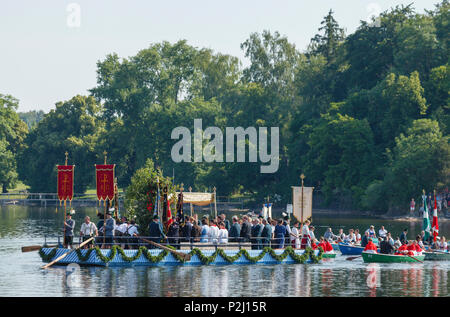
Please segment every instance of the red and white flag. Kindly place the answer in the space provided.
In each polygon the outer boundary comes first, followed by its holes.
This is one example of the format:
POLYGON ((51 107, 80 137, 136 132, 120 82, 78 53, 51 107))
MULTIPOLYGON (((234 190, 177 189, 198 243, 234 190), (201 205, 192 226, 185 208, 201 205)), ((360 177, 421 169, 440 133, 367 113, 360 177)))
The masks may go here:
POLYGON ((436 195, 434 195, 434 203, 433 218, 432 225, 433 239, 435 243, 436 241, 436 237, 438 236, 439 230, 438 222, 437 209, 437 204, 436 195))

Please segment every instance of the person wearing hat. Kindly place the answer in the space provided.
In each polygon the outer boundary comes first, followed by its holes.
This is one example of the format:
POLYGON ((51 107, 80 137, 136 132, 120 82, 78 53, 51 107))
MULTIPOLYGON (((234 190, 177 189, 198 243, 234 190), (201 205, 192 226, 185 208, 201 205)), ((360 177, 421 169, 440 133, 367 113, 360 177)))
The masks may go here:
MULTIPOLYGON (((150 236, 149 240, 156 243, 159 243, 161 239, 165 239, 166 235, 164 234, 162 226, 157 215, 155 215, 152 221, 149 226, 149 236, 150 236)), ((156 248, 152 245, 150 245, 150 248, 156 248)))
POLYGON ((104 226, 105 230, 105 237, 104 239, 105 243, 104 248, 108 249, 111 248, 112 244, 113 244, 114 232, 116 226, 116 222, 114 218, 112 216, 111 210, 108 210, 106 214, 106 221, 104 226))
POLYGON ((72 216, 70 212, 69 211, 66 215, 66 220, 64 223, 64 247, 67 249, 70 244, 70 248, 73 248, 73 231, 75 227, 75 222, 72 218, 72 216))

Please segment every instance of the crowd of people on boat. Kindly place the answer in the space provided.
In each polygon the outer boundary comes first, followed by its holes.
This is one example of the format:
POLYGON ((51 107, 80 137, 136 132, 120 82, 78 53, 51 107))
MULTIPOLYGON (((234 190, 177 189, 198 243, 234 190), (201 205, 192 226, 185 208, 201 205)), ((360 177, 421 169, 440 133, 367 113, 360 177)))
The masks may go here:
POLYGON ((372 225, 365 231, 362 237, 358 229, 349 229, 348 235, 344 233, 343 229, 339 229, 339 233, 337 235, 333 234, 332 229, 328 228, 324 236, 336 243, 340 243, 355 246, 359 246, 364 248, 364 252, 371 253, 391 254, 400 255, 420 255, 425 249, 429 248, 433 250, 438 250, 445 251, 449 250, 450 245, 446 241, 445 236, 437 237, 436 243, 431 235, 426 239, 425 231, 422 231, 421 234, 417 235, 415 240, 408 240, 407 236, 408 230, 406 227, 401 234, 394 239, 389 231, 386 230, 384 226, 381 226, 377 236, 374 226, 372 225))
MULTIPOLYGON (((235 215, 229 222, 224 213, 213 219, 205 215, 199 220, 198 215, 179 217, 174 217, 169 225, 165 229, 158 216, 154 216, 148 228, 148 240, 157 243, 166 243, 177 249, 184 243, 200 245, 229 245, 233 243, 237 246, 243 243, 250 244, 251 249, 258 250, 268 247, 275 249, 282 249, 289 246, 295 249, 305 249, 309 247, 313 249, 321 248, 326 252, 333 252, 332 243, 336 244, 340 243, 355 246, 363 247, 365 252, 379 252, 385 254, 418 254, 428 247, 439 250, 448 250, 449 246, 446 241, 445 237, 439 237, 435 243, 432 237, 426 240, 424 231, 413 240, 407 238, 408 229, 404 229, 402 233, 394 239, 389 231, 382 225, 377 233, 372 224, 361 236, 359 229, 350 228, 346 234, 342 228, 335 235, 331 227, 327 228, 323 236, 317 239, 315 233, 315 228, 308 219, 302 224, 297 221, 292 222, 287 217, 278 219, 266 218, 250 214, 239 217, 235 215)), ((96 238, 86 244, 84 248, 90 248, 95 244, 107 249, 116 244, 125 249, 137 249, 141 245, 149 246, 139 234, 139 228, 134 219, 128 220, 125 216, 118 219, 113 218, 111 210, 106 212, 106 217, 98 213, 99 221, 95 225, 87 215, 81 226, 79 234, 82 241, 86 241, 92 237, 96 238)), ((72 247, 75 224, 70 211, 64 224, 64 247, 72 247)))
MULTIPOLYGON (((288 246, 298 249, 304 249, 308 247, 315 249, 322 247, 327 253, 333 250, 329 240, 323 237, 317 240, 314 233, 315 229, 307 219, 302 226, 297 220, 291 225, 289 218, 281 218, 277 220, 249 214, 239 217, 234 215, 230 222, 223 213, 214 219, 204 216, 199 220, 198 215, 179 217, 175 217, 165 231, 158 216, 154 216, 148 228, 148 240, 157 243, 164 242, 178 249, 182 243, 190 243, 212 245, 225 245, 246 243, 251 245, 251 249, 259 250, 268 247, 275 249, 282 249, 288 246)), ((139 234, 139 228, 134 220, 128 220, 125 216, 118 219, 112 218, 112 211, 107 211, 105 219, 102 214, 98 214, 99 220, 95 225, 87 215, 79 230, 80 241, 84 242, 94 237, 93 241, 88 242, 84 247, 89 248, 95 244, 100 245, 104 248, 109 248, 116 243, 126 249, 135 249, 142 245, 147 245, 139 234)), ((75 228, 75 222, 69 212, 64 225, 64 248, 72 247, 75 228)))

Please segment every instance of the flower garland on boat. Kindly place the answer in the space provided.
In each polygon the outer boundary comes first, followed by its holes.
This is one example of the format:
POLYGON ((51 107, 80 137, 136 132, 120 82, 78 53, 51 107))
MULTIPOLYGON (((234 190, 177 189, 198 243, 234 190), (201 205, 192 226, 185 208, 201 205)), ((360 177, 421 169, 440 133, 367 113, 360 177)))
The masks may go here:
MULTIPOLYGON (((195 248, 188 253, 192 256, 197 255, 203 264, 207 265, 215 261, 216 257, 219 255, 226 261, 231 264, 237 260, 243 255, 248 260, 253 263, 257 263, 259 261, 268 253, 271 257, 280 262, 286 259, 288 255, 297 263, 303 264, 310 258, 313 263, 317 263, 322 259, 323 249, 319 247, 319 253, 316 257, 314 250, 310 248, 307 248, 304 253, 300 255, 295 253, 295 251, 292 247, 288 246, 283 253, 277 254, 271 247, 265 247, 257 256, 252 257, 247 250, 242 249, 233 256, 227 255, 223 249, 219 248, 210 256, 204 255, 200 249, 195 248)), ((166 250, 162 250, 157 256, 152 256, 148 249, 143 246, 139 247, 139 248, 135 255, 131 257, 127 256, 122 248, 118 246, 113 246, 110 250, 109 254, 105 256, 99 247, 87 250, 87 252, 83 255, 80 249, 76 250, 77 257, 82 262, 86 262, 95 250, 96 255, 102 262, 107 263, 114 259, 118 252, 124 261, 132 262, 144 255, 147 260, 154 264, 163 260, 170 252, 166 250)), ((46 255, 42 249, 38 250, 41 257, 45 262, 51 261, 56 254, 56 247, 46 255)), ((176 254, 172 255, 180 262, 184 264, 185 260, 176 254)))

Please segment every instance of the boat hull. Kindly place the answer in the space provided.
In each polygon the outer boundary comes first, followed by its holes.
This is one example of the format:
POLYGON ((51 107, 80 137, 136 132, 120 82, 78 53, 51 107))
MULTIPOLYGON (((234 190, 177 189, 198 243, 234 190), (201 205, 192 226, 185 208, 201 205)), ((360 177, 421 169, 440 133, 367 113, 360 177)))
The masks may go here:
POLYGON ((450 259, 450 253, 448 252, 424 252, 426 261, 449 261, 450 259))
POLYGON ((336 257, 336 253, 323 253, 322 256, 323 259, 329 259, 334 258, 336 257))
MULTIPOLYGON (((294 264, 299 263, 288 254, 284 259, 278 260, 271 255, 270 252, 266 252, 258 261, 251 261, 243 254, 233 261, 231 263, 219 254, 210 262, 207 263, 203 262, 201 256, 206 257, 210 257, 214 254, 215 250, 202 250, 200 255, 194 253, 189 261, 182 262, 169 252, 164 256, 163 250, 157 249, 152 249, 148 250, 148 257, 141 253, 138 257, 138 250, 124 250, 117 252, 113 255, 111 250, 99 249, 101 253, 101 258, 96 251, 92 251, 87 258, 88 249, 79 250, 82 260, 76 251, 69 254, 58 262, 57 265, 66 265, 75 263, 81 266, 97 266, 120 267, 149 266, 176 266, 183 265, 187 266, 212 265, 237 265, 260 264, 270 265, 277 264, 294 264), (162 257, 157 260, 150 261, 149 257, 158 257, 162 257), (105 261, 106 257, 110 259, 105 261)), ((49 262, 69 251, 68 249, 58 248, 55 253, 54 248, 43 248, 39 251, 44 262, 49 262), (52 252, 53 257, 48 256, 52 252)), ((264 250, 248 250, 248 255, 253 258, 260 256, 264 250)), ((233 250, 223 250, 224 254, 229 257, 235 256, 241 251, 237 249, 233 250)), ((294 250, 295 255, 303 255, 306 250, 294 250)), ((283 254, 286 250, 272 250, 278 256, 283 254)), ((310 255, 304 263, 314 263, 314 258, 313 260, 310 255)), ((314 256, 319 257, 319 250, 314 250, 314 256)), ((178 250, 178 252, 189 253, 189 250, 178 250)))
POLYGON ((420 255, 412 257, 403 255, 378 254, 370 253, 363 252, 362 255, 363 261, 366 263, 399 263, 412 262, 419 263, 419 261, 423 261, 425 257, 425 255, 420 255))
POLYGON ((364 249, 363 247, 347 245, 343 244, 339 244, 339 249, 343 256, 344 255, 361 255, 364 249))

